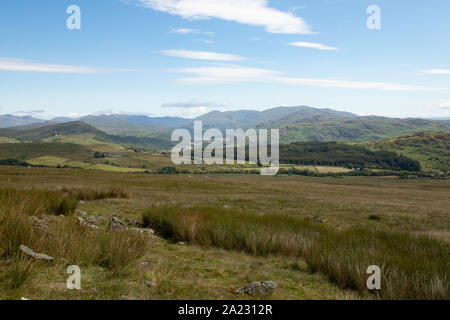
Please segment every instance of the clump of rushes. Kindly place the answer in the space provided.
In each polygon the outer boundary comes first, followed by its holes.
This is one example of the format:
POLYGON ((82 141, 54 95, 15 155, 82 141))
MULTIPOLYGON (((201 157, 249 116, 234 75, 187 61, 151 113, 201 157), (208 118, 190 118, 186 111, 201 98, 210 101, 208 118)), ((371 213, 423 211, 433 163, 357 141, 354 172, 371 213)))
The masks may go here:
POLYGON ((146 250, 148 241, 142 234, 131 231, 125 231, 123 232, 99 233, 97 239, 99 247, 98 253, 96 261, 99 265, 108 269, 113 277, 119 277, 127 274, 130 269, 143 254, 146 250))
POLYGON ((178 241, 186 241, 197 244, 247 252, 254 255, 267 255, 272 254, 304 258, 312 272, 322 272, 341 287, 355 289, 364 295, 374 294, 380 298, 391 299, 450 299, 450 287, 448 269, 450 262, 449 254, 450 248, 449 244, 426 236, 421 236, 387 230, 373 230, 362 227, 357 227, 341 230, 288 215, 258 215, 236 210, 227 210, 210 207, 182 207, 166 206, 149 208, 142 215, 143 224, 154 228, 162 236, 178 241), (366 284, 368 276, 365 271, 369 265, 377 265, 381 268, 382 289, 374 292, 367 289, 366 284))
POLYGON ((4 272, 0 278, 0 281, 4 284, 7 289, 12 290, 22 289, 31 283, 32 280, 37 273, 39 268, 38 263, 26 258, 19 254, 15 254, 12 258, 10 262, 7 266, 4 272))
POLYGON ((60 215, 70 215, 75 211, 78 200, 76 198, 70 195, 65 195, 59 191, 37 190, 33 189, 27 190, 22 190, 11 188, 0 189, 0 206, 5 210, 11 209, 20 210, 26 215, 31 216, 38 216, 43 214, 60 215))

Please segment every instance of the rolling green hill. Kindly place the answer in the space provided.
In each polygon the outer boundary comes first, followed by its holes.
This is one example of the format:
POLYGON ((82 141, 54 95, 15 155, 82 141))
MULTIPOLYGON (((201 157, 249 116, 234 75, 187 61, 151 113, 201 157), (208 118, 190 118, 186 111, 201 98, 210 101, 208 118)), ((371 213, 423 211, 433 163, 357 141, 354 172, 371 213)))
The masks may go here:
POLYGON ((276 123, 267 123, 269 127, 280 128, 280 135, 281 143, 287 143, 299 141, 331 141, 354 142, 362 142, 394 138, 413 133, 427 131, 443 132, 450 133, 450 121, 437 121, 418 119, 398 119, 370 116, 372 117, 361 117, 350 119, 346 119, 328 120, 321 118, 306 119, 286 125, 280 125, 276 123))
POLYGON ((24 142, 35 142, 39 141, 52 142, 71 142, 83 145, 89 145, 102 144, 118 145, 127 148, 155 150, 163 150, 171 148, 172 144, 169 140, 156 137, 145 137, 123 136, 110 135, 90 125, 80 121, 75 121, 45 126, 26 130, 21 130, 10 128, 4 129, 0 129, 0 136, 15 139, 24 142))
POLYGON ((0 136, 8 137, 20 140, 32 141, 36 141, 47 138, 52 137, 74 135, 87 133, 92 134, 101 134, 101 131, 89 125, 79 121, 63 123, 45 126, 26 130, 11 129, 13 128, 4 129, 0 129, 0 136))
POLYGON ((88 159, 92 156, 92 152, 84 146, 76 144, 62 143, 45 143, 35 142, 33 143, 14 143, 0 144, 0 159, 16 159, 22 161, 51 155, 55 157, 64 158, 81 161, 88 159))
POLYGON ((397 138, 384 140, 380 141, 370 142, 363 144, 374 150, 384 150, 393 151, 419 161, 422 165, 424 170, 438 172, 446 173, 450 172, 450 134, 443 132, 423 132, 404 136, 397 138))

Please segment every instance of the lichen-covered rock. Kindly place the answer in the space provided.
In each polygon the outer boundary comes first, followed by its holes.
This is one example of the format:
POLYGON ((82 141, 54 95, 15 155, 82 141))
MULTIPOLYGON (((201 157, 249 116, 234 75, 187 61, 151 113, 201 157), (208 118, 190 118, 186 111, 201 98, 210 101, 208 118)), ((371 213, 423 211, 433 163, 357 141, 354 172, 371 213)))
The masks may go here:
POLYGON ((24 245, 22 245, 19 247, 21 251, 37 260, 43 260, 51 262, 54 261, 54 258, 45 254, 40 253, 36 253, 31 249, 24 245))
POLYGON ((236 294, 245 293, 252 296, 257 296, 255 295, 263 296, 268 295, 273 293, 277 287, 278 286, 276 282, 272 281, 262 281, 258 282, 254 282, 246 285, 236 290, 236 294))
POLYGON ((97 223, 98 225, 98 223, 97 219, 93 216, 91 216, 93 215, 89 216, 86 220, 88 223, 96 225, 97 223))
POLYGON ((40 230, 44 233, 48 235, 52 234, 52 232, 48 226, 48 221, 44 219, 39 219, 39 218, 35 216, 31 216, 30 219, 34 226, 36 226, 36 228, 40 230))
POLYGON ((84 219, 80 217, 78 217, 78 220, 81 225, 93 230, 96 230, 100 228, 94 224, 89 223, 84 219))
POLYGON ((147 228, 131 228, 132 231, 138 232, 144 235, 151 236, 151 237, 155 235, 155 233, 153 229, 147 228))
POLYGON ((108 231, 119 232, 128 230, 125 224, 118 218, 115 216, 113 216, 108 226, 108 231))

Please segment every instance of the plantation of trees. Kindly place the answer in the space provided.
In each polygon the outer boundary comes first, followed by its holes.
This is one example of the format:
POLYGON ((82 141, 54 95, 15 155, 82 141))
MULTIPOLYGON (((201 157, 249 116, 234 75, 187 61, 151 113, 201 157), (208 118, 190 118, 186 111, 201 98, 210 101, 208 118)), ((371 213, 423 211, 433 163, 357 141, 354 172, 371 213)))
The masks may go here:
POLYGON ((420 163, 407 157, 388 151, 372 151, 362 146, 335 142, 297 142, 292 144, 280 145, 280 162, 286 164, 343 166, 350 168, 374 168, 394 170, 415 171, 420 171, 421 167, 420 163))

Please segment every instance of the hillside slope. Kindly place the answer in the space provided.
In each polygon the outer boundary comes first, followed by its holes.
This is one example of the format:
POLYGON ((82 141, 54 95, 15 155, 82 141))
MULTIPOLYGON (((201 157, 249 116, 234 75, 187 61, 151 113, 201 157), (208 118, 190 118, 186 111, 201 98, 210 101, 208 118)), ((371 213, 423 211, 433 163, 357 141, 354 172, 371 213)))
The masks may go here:
POLYGON ((100 144, 104 143, 121 145, 126 148, 131 148, 155 150, 162 150, 169 149, 173 144, 168 140, 156 137, 144 137, 124 136, 110 135, 90 125, 80 121, 74 121, 52 125, 26 130, 19 130, 10 128, 0 129, 0 137, 12 138, 24 142, 35 142, 39 141, 50 142, 75 142, 81 144, 92 144, 96 141, 100 144), (71 140, 70 137, 77 138, 71 140))
POLYGON ((443 132, 422 132, 404 136, 397 138, 365 143, 365 145, 374 150, 386 150, 395 152, 407 156, 420 162, 424 170, 428 171, 443 172, 450 172, 450 134, 443 132))
POLYGON ((331 141, 354 142, 362 142, 394 138, 413 133, 426 131, 443 132, 450 133, 450 121, 437 121, 418 119, 398 119, 371 116, 349 119, 328 120, 321 118, 310 118, 290 124, 280 126, 275 123, 269 123, 270 127, 280 128, 281 143, 288 143, 298 141, 331 141))

